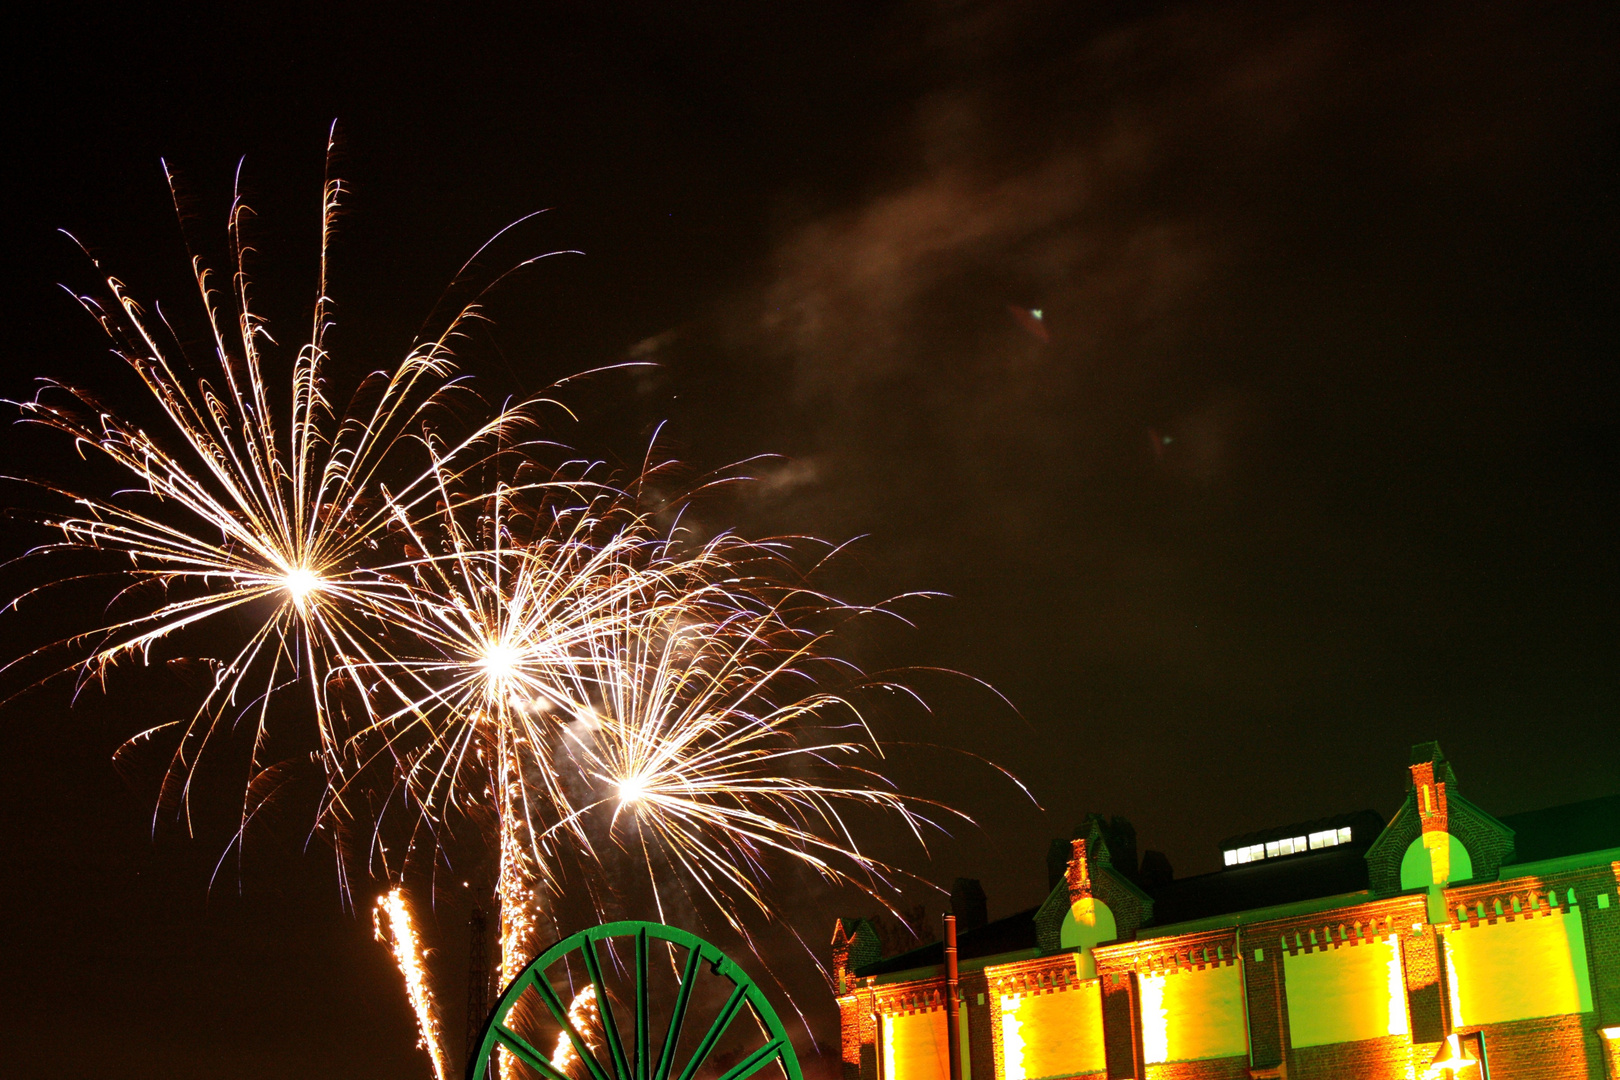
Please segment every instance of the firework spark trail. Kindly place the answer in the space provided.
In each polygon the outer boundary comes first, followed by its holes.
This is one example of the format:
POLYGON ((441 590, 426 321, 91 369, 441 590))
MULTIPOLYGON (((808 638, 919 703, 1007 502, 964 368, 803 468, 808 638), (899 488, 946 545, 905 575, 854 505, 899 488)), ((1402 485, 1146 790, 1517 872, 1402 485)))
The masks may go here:
MULTIPOLYGON (((879 896, 893 870, 862 852, 842 814, 854 806, 898 815, 920 840, 930 803, 899 796, 874 769, 879 744, 835 733, 865 729, 857 694, 877 688, 913 693, 900 681, 865 678, 832 649, 840 621, 887 610, 846 605, 805 587, 789 541, 695 540, 678 527, 658 528, 635 496, 657 469, 616 487, 585 462, 544 463, 561 456, 555 443, 519 442, 534 403, 503 411, 450 440, 435 425, 463 395, 448 344, 477 313, 477 298, 391 369, 366 376, 341 415, 326 398, 327 249, 343 186, 332 179, 324 187, 320 274, 309 339, 293 356, 285 401, 267 371, 268 331, 249 299, 241 199, 233 202, 228 229, 236 267, 224 302, 200 258, 191 267, 211 334, 215 381, 196 374, 160 311, 155 322, 115 278, 105 278, 109 301, 80 296, 159 411, 157 435, 104 407, 90 391, 49 379, 21 414, 98 454, 134 483, 106 498, 27 480, 69 501, 73 511, 40 518, 61 537, 27 553, 33 560, 87 554, 115 561, 23 593, 10 606, 57 585, 100 577, 119 585, 106 622, 22 659, 72 652, 81 686, 165 643, 188 649, 207 628, 214 676, 194 714, 140 732, 125 749, 171 729, 180 736, 160 791, 158 810, 177 800, 190 827, 192 783, 212 739, 251 717, 252 751, 235 848, 284 764, 271 761, 272 699, 302 682, 325 786, 316 821, 344 829, 379 790, 388 793, 372 823, 371 866, 397 881, 408 871, 382 840, 387 807, 403 806, 436 847, 452 818, 478 817, 497 852, 503 982, 522 971, 567 865, 601 866, 604 841, 636 855, 662 912, 657 862, 673 867, 739 931, 738 899, 770 915, 764 892, 773 865, 786 859, 879 896), (238 638, 214 629, 233 612, 250 627, 238 638)), ((405 896, 398 888, 379 901, 422 1033, 441 1078, 446 1067, 405 896)), ((605 875, 587 875, 592 904, 605 908, 605 875)), ((348 851, 337 842, 339 873, 348 892, 348 851)))
POLYGON ((449 1080, 450 1068, 442 1037, 436 1004, 428 980, 423 953, 403 889, 396 887, 377 899, 374 911, 374 932, 376 940, 390 947, 404 980, 408 998, 416 1020, 419 1033, 418 1046, 429 1053, 437 1080, 449 1080))
MULTIPOLYGON (((726 567, 719 541, 681 558, 614 492, 554 479, 515 488, 499 487, 483 504, 445 489, 437 536, 408 525, 413 550, 449 550, 449 555, 423 556, 411 567, 416 587, 389 618, 423 653, 375 665, 379 684, 395 692, 401 703, 350 740, 355 757, 387 762, 408 792, 406 803, 437 823, 488 798, 496 823, 502 979, 514 979, 533 949, 547 890, 553 887, 557 845, 537 843, 536 836, 555 822, 577 819, 569 788, 575 784, 575 769, 555 756, 565 726, 597 722, 587 674, 596 645, 646 609, 692 607, 691 580, 726 567)), ((590 843, 580 831, 573 839, 587 850, 590 843)))
MULTIPOLYGON (((458 391, 446 344, 473 311, 463 310, 438 338, 418 344, 396 368, 363 379, 345 415, 335 415, 322 389, 328 326, 326 250, 342 187, 330 179, 324 191, 321 268, 310 339, 292 360, 286 427, 278 424, 262 346, 270 339, 249 298, 241 226, 248 209, 237 199, 228 226, 237 263, 233 281, 234 335, 203 262, 193 258, 193 276, 207 317, 219 382, 192 375, 171 330, 165 347, 152 320, 115 277, 105 279, 110 302, 79 296, 162 414, 158 436, 112 412, 87 390, 48 379, 35 399, 17 403, 24 420, 56 430, 108 460, 135 484, 109 498, 28 481, 71 502, 74 512, 40 519, 62 537, 34 548, 24 558, 38 559, 89 552, 121 557, 114 568, 63 576, 13 598, 11 607, 60 584, 101 576, 119 583, 115 602, 137 610, 12 662, 94 646, 58 674, 77 671, 82 682, 101 678, 122 657, 150 661, 153 647, 233 612, 246 612, 257 624, 235 652, 214 658, 213 682, 193 715, 145 730, 126 743, 126 749, 175 728, 180 736, 157 805, 179 799, 189 828, 191 785, 200 759, 232 708, 254 717, 252 774, 263 775, 271 701, 277 689, 303 681, 315 714, 319 757, 330 771, 338 766, 340 744, 331 674, 379 660, 386 652, 379 635, 389 609, 411 586, 376 566, 390 530, 422 512, 445 474, 520 423, 520 411, 503 412, 426 463, 401 460, 419 449, 428 419, 458 391)), ((243 828, 255 809, 244 799, 243 828)))
MULTIPOLYGON (((921 843, 924 829, 934 825, 923 809, 953 810, 897 793, 873 768, 880 751, 874 742, 831 737, 838 728, 865 727, 859 706, 851 693, 821 688, 833 678, 866 692, 880 688, 910 693, 903 685, 886 679, 851 679, 848 665, 826 652, 834 631, 811 624, 870 613, 877 609, 848 607, 799 589, 773 599, 757 588, 742 606, 732 586, 720 621, 701 621, 702 607, 646 611, 625 623, 621 636, 596 652, 593 680, 608 695, 599 725, 576 743, 579 767, 596 781, 597 799, 575 811, 576 818, 605 814, 607 830, 621 848, 639 850, 641 866, 662 910, 653 855, 667 859, 739 932, 738 900, 769 914, 764 890, 772 863, 784 858, 809 867, 830 882, 852 884, 873 895, 886 890, 893 869, 862 852, 840 808, 862 806, 898 816, 921 843)), ((566 818, 553 826, 553 833, 578 826, 566 818)))
MULTIPOLYGON (((386 754, 416 811, 437 823, 486 799, 497 824, 503 979, 520 973, 562 860, 602 861, 590 828, 601 817, 619 847, 637 850, 662 911, 652 859, 667 856, 734 927, 738 897, 765 913, 768 864, 783 857, 806 864, 831 881, 857 884, 874 894, 887 888, 890 868, 862 853, 839 810, 855 804, 897 813, 920 840, 926 803, 899 796, 871 769, 878 752, 872 743, 825 737, 835 713, 849 726, 865 724, 852 697, 820 687, 835 682, 910 691, 887 680, 865 680, 829 652, 835 623, 883 610, 846 606, 810 590, 778 583, 792 569, 784 545, 722 536, 701 545, 657 531, 605 485, 585 494, 553 480, 497 490, 480 507, 446 489, 439 504, 477 511, 472 525, 447 512, 436 540, 413 532, 413 547, 451 553, 419 559, 408 605, 391 618, 429 651, 383 665, 383 681, 402 701, 353 741, 356 754, 386 754)), ((607 900, 587 881, 599 913, 607 900)))
MULTIPOLYGON (((567 1010, 567 1020, 589 1050, 594 1051, 600 1048, 592 1037, 601 1022, 594 987, 585 987, 574 996, 567 1010)), ((569 1075, 573 1065, 581 1060, 570 1039, 568 1031, 564 1029, 558 1035, 550 1061, 554 1069, 569 1075)))

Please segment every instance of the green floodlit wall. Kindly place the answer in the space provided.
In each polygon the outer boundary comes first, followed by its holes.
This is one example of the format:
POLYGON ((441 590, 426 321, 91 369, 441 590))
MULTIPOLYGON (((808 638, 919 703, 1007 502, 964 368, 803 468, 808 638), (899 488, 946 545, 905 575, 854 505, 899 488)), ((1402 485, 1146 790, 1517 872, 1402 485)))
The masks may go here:
POLYGON ((1021 996, 1004 995, 1001 999, 1001 1037, 1006 1080, 1031 1080, 1104 1071, 1105 1067, 1100 981, 1092 978, 1076 988, 1021 996))
POLYGON ((1512 920, 1452 927, 1445 932, 1445 953, 1454 1020, 1459 1026, 1487 1024, 1591 1011, 1593 1003, 1580 910, 1576 908, 1512 920))
POLYGON ((1139 976, 1144 1055, 1147 1063, 1196 1060, 1247 1054, 1240 970, 1236 965, 1223 965, 1197 970, 1139 976))
MULTIPOLYGON (((947 1017, 943 1007, 923 1012, 884 1017, 882 1023, 884 1080, 949 1080, 947 1017)), ((963 1080, 971 1080, 967 1017, 965 1003, 960 1010, 959 1038, 961 1049, 963 1080)))
POLYGON ((1393 936, 1356 945, 1284 956, 1290 1044, 1298 1048, 1408 1034, 1407 1006, 1398 938, 1393 936))
MULTIPOLYGON (((1437 883, 1434 874, 1435 857, 1426 845, 1424 836, 1420 836, 1411 842, 1403 856, 1400 869, 1401 890, 1421 888, 1437 883)), ((1440 883, 1465 881, 1473 877, 1472 859, 1467 849, 1457 837, 1448 833, 1444 835, 1445 851, 1442 861, 1447 868, 1440 883)))

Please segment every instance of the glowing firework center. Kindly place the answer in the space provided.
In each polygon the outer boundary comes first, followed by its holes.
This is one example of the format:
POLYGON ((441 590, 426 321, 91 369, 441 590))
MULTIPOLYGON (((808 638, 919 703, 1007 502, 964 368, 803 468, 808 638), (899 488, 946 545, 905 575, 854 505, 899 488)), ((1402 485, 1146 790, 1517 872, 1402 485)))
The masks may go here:
POLYGON ((1237 837, 1223 844, 1222 871, 1178 880, 1157 852, 1137 860, 1134 831, 1124 821, 1091 816, 1072 841, 1053 842, 1052 891, 1041 907, 989 922, 976 883, 960 880, 952 898, 960 925, 960 1041, 952 1055, 945 1014, 951 991, 939 943, 885 957, 881 928, 867 919, 839 919, 833 941, 846 1077, 856 1080, 950 1080, 954 1055, 963 1080, 1314 1078, 1538 1077, 1620 1077, 1620 796, 1497 819, 1464 798, 1437 743, 1415 746, 1405 803, 1388 823, 1369 811, 1237 837))
POLYGON ((299 567, 287 571, 282 580, 283 586, 296 605, 301 608, 305 605, 307 598, 322 586, 322 580, 315 572, 307 568, 299 567))

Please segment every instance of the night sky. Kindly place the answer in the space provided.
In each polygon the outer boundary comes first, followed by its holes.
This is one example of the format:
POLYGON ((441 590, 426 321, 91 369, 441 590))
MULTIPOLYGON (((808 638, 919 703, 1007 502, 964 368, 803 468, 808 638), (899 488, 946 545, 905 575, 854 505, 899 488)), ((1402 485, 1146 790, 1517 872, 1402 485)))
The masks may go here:
MULTIPOLYGON (((1613 5, 1406 5, 1348 15, 1343 5, 907 4, 528 5, 521 18, 441 8, 234 5, 186 14, 140 6, 42 5, 7 25, 3 397, 26 396, 40 374, 128 390, 98 331, 56 283, 94 284, 67 228, 141 297, 194 304, 160 157, 181 175, 190 230, 220 237, 238 159, 258 238, 260 292, 282 342, 297 342, 311 299, 325 133, 339 121, 338 169, 354 188, 334 249, 335 362, 351 374, 396 361, 462 259, 511 219, 553 208, 503 241, 500 259, 578 248, 503 288, 466 362, 490 398, 533 392, 574 371, 631 358, 661 366, 591 383, 575 440, 629 461, 662 419, 668 444, 700 470, 771 451, 752 489, 708 510, 712 524, 858 540, 829 583, 862 601, 920 589, 949 596, 906 608, 918 624, 861 644, 875 663, 937 663, 988 680, 1018 711, 958 684, 938 686, 934 716, 896 715, 883 734, 988 755, 1025 781, 1041 806, 970 757, 917 748, 894 752, 895 778, 978 819, 923 851, 876 831, 866 839, 929 882, 982 877, 993 918, 1039 902, 1047 843, 1089 810, 1122 815, 1184 875, 1215 869, 1223 836, 1363 808, 1395 810, 1411 743, 1440 739, 1469 798, 1502 814, 1620 791, 1617 345, 1620 341, 1620 20, 1613 5)), ((154 776, 113 768, 111 749, 187 695, 165 672, 132 669, 69 709, 65 686, 29 695, 0 710, 0 1076, 426 1077, 397 975, 370 933, 371 882, 345 912, 329 854, 291 810, 214 875, 233 822, 226 794, 196 832, 153 821, 154 776)), ((447 895, 431 923, 453 1046, 461 1032, 466 899, 447 895)), ((804 951, 778 931, 764 949, 826 1040, 837 1020, 804 951)), ((783 914, 819 949, 837 912, 872 906, 793 880, 783 914)), ((7 615, 0 632, 6 658, 84 623, 57 604, 7 615)), ((66 445, 8 431, 0 472, 72 473, 66 445)), ((7 525, 7 556, 34 536, 7 525)))

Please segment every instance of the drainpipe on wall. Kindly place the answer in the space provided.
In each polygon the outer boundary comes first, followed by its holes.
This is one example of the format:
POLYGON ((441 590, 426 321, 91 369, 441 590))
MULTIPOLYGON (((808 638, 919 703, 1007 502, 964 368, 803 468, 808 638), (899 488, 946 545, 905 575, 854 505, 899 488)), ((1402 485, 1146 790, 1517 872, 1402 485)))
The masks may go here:
POLYGON ((962 1080, 962 1069, 960 1035, 958 961, 957 947, 956 920, 954 915, 947 913, 944 917, 944 948, 947 982, 947 1031, 949 1080, 962 1080))

